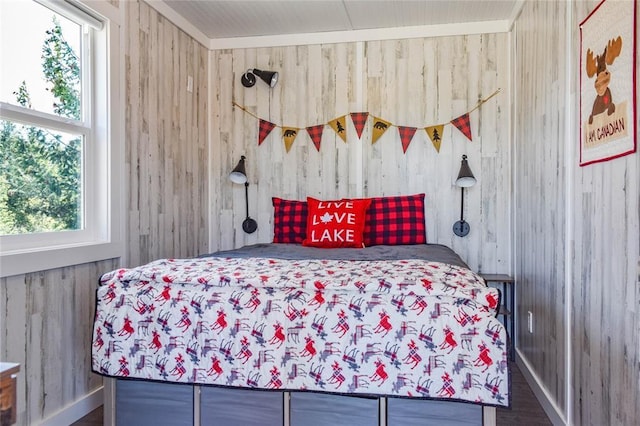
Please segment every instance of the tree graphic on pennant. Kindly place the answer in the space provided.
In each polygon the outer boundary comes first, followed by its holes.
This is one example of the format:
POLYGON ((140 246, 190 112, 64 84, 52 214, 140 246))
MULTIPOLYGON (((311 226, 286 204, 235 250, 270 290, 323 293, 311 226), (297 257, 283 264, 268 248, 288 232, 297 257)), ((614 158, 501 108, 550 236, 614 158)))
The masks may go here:
POLYGON ((438 153, 440 149, 442 133, 444 128, 444 124, 432 126, 425 127, 425 130, 431 140, 433 145, 438 153))
POLYGON ((345 119, 346 116, 342 116, 333 120, 328 123, 331 128, 340 136, 345 143, 347 142, 346 138, 345 119))

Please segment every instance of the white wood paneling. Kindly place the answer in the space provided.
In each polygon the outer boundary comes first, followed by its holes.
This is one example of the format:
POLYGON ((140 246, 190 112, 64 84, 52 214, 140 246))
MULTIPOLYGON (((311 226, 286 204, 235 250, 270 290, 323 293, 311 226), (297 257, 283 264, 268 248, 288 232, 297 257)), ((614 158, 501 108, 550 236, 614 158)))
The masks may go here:
POLYGON ((208 147, 207 143, 208 97, 208 50, 187 35, 143 2, 125 2, 126 32, 126 166, 129 187, 127 203, 127 266, 135 266, 162 257, 188 257, 206 252, 208 247, 208 147), (194 82, 192 91, 187 90, 189 78, 194 82))
POLYGON ((567 377, 563 367, 565 354, 564 348, 566 325, 564 319, 564 260, 565 242, 564 205, 565 187, 563 130, 565 102, 563 96, 566 89, 563 68, 566 64, 564 42, 565 7, 561 2, 529 2, 516 24, 515 84, 519 99, 514 120, 517 124, 514 169, 517 175, 516 200, 516 219, 517 227, 515 231, 516 257, 518 332, 519 347, 560 407, 565 407, 565 385, 567 377), (527 312, 532 312, 534 334, 527 332, 527 312))
POLYGON ((4 324, 0 338, 0 359, 21 364, 17 389, 18 425, 35 424, 94 391, 102 385, 102 377, 91 372, 91 343, 92 327, 95 305, 95 294, 99 277, 104 273, 116 268, 119 262, 114 259, 0 279, 0 324, 4 324))
POLYGON ((427 193, 428 241, 453 246, 473 268, 491 272, 509 272, 509 166, 510 148, 508 138, 508 38, 505 33, 484 35, 366 42, 361 49, 355 43, 212 51, 212 81, 220 83, 213 88, 212 166, 211 212, 232 213, 232 228, 220 226, 223 216, 212 226, 212 250, 236 247, 255 242, 269 242, 273 237, 271 196, 302 200, 307 196, 330 198, 427 193), (371 144, 371 116, 360 140, 347 116, 347 143, 343 142, 329 126, 325 126, 320 152, 316 151, 304 127, 325 123, 339 116, 361 111, 387 119, 394 124, 419 128, 405 156, 402 150, 397 127, 392 127, 375 145, 371 144), (453 185, 463 153, 467 154, 479 184, 466 191, 465 218, 471 223, 472 233, 464 240, 454 236, 450 228, 460 215, 460 190, 453 185), (443 123, 473 109, 479 100, 499 89, 503 91, 471 114, 473 143, 451 125, 445 127, 443 145, 438 155, 422 127, 443 123), (250 186, 250 215, 258 220, 259 228, 256 234, 246 235, 239 228, 245 216, 243 187, 229 183, 227 176, 242 154, 246 156, 250 186), (234 100, 253 114, 276 124, 301 128, 290 152, 285 152, 280 128, 275 128, 262 145, 257 145, 258 119, 231 104, 234 100), (280 71, 280 82, 271 90, 261 80, 252 88, 243 88, 239 78, 246 69, 255 68, 280 71))
POLYGON ((579 24, 600 2, 595 1, 569 2, 528 1, 515 26, 515 91, 518 100, 514 121, 516 125, 514 168, 516 172, 516 271, 518 282, 518 331, 520 351, 553 399, 552 403, 563 410, 561 414, 570 424, 636 424, 640 415, 640 284, 638 265, 640 258, 640 202, 638 183, 640 179, 640 158, 637 154, 585 167, 578 167, 579 79, 579 24), (534 314, 534 332, 530 334, 526 328, 526 311, 534 314), (565 235, 574 237, 566 242, 565 235))
MULTIPOLYGON (((619 159, 583 167, 576 167, 572 178, 574 207, 573 220, 575 274, 571 283, 573 287, 571 304, 573 337, 571 343, 573 350, 571 361, 575 372, 572 376, 573 393, 572 417, 575 424, 637 424, 640 414, 640 268, 640 156, 636 153, 619 159)), ((581 22, 600 2, 591 0, 586 2, 575 2, 571 11, 575 23, 581 22)), ((571 82, 576 108, 572 122, 579 123, 579 78, 571 82)), ((575 52, 571 57, 577 71, 579 66, 579 56, 575 52)), ((579 32, 577 26, 573 36, 575 46, 579 46, 579 32)), ((640 132, 636 115, 636 140, 640 140, 640 132)), ((635 60, 636 73, 640 66, 640 61, 636 53, 635 60)), ((575 157, 576 164, 579 151, 576 142, 575 157)), ((636 103, 640 98, 640 90, 636 90, 636 103)))

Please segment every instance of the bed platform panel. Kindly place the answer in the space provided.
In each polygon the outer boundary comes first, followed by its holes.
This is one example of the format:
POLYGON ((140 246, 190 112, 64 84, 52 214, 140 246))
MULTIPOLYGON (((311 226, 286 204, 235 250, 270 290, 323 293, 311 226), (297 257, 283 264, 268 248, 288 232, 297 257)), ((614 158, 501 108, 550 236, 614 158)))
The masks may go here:
POLYGON ((194 424, 193 408, 194 394, 194 386, 188 385, 130 380, 118 380, 116 387, 116 404, 117 408, 115 417, 117 425, 156 426, 185 426, 194 424))
POLYGON ((379 426, 378 411, 378 398, 355 397, 301 392, 291 394, 291 426, 379 426))
POLYGON ((430 419, 430 424, 436 424, 439 426, 463 426, 467 425, 482 426, 482 406, 465 403, 442 401, 426 401, 392 398, 387 398, 387 426, 425 426, 425 419, 430 419), (455 412, 455 416, 451 415, 455 412))
POLYGON ((260 391, 245 389, 237 389, 206 387, 202 386, 200 396, 200 425, 217 426, 244 426, 251 425, 274 426, 282 426, 284 422, 283 414, 284 398, 284 392, 260 391))
POLYGON ((116 383, 114 422, 108 421, 104 425, 169 426, 179 425, 200 426, 368 426, 423 426, 428 423, 440 426, 463 426, 474 425, 495 426, 495 408, 465 403, 432 400, 389 398, 382 401, 385 411, 380 411, 381 399, 309 392, 285 392, 224 388, 132 380, 108 379, 116 383), (290 398, 289 403, 285 405, 285 398, 290 398))

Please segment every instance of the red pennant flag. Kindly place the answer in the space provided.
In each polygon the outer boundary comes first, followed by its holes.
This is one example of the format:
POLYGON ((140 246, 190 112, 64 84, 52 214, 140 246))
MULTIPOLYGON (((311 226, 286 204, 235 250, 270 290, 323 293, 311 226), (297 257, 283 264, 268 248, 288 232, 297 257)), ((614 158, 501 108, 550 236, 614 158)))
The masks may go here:
POLYGON ((469 114, 465 112, 465 114, 451 121, 451 123, 457 128, 472 142, 472 137, 471 133, 470 124, 469 114))
POLYGON ((406 152, 417 129, 418 128, 412 127, 408 127, 398 126, 400 136, 403 148, 403 152, 406 153, 406 152))
POLYGON ((269 134, 273 129, 276 125, 275 124, 262 119, 260 119, 259 124, 259 132, 258 145, 261 145, 269 134))
POLYGON ((320 125, 312 126, 306 128, 307 131, 312 141, 318 152, 320 151, 320 146, 324 127, 324 123, 320 125))
POLYGON ((362 132, 366 123, 368 116, 368 112, 360 112, 356 113, 352 113, 350 114, 355 128, 359 139, 362 135, 362 132))

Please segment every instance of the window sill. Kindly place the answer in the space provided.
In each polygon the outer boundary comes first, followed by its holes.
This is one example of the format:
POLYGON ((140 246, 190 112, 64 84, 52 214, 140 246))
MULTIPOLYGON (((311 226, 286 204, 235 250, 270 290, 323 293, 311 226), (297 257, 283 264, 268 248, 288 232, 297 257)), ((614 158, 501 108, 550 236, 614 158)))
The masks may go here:
POLYGON ((4 252, 0 253, 0 278, 29 273, 71 266, 96 261, 122 257, 122 244, 110 242, 99 242, 97 243, 89 243, 65 246, 47 247, 36 250, 8 252, 4 252))

